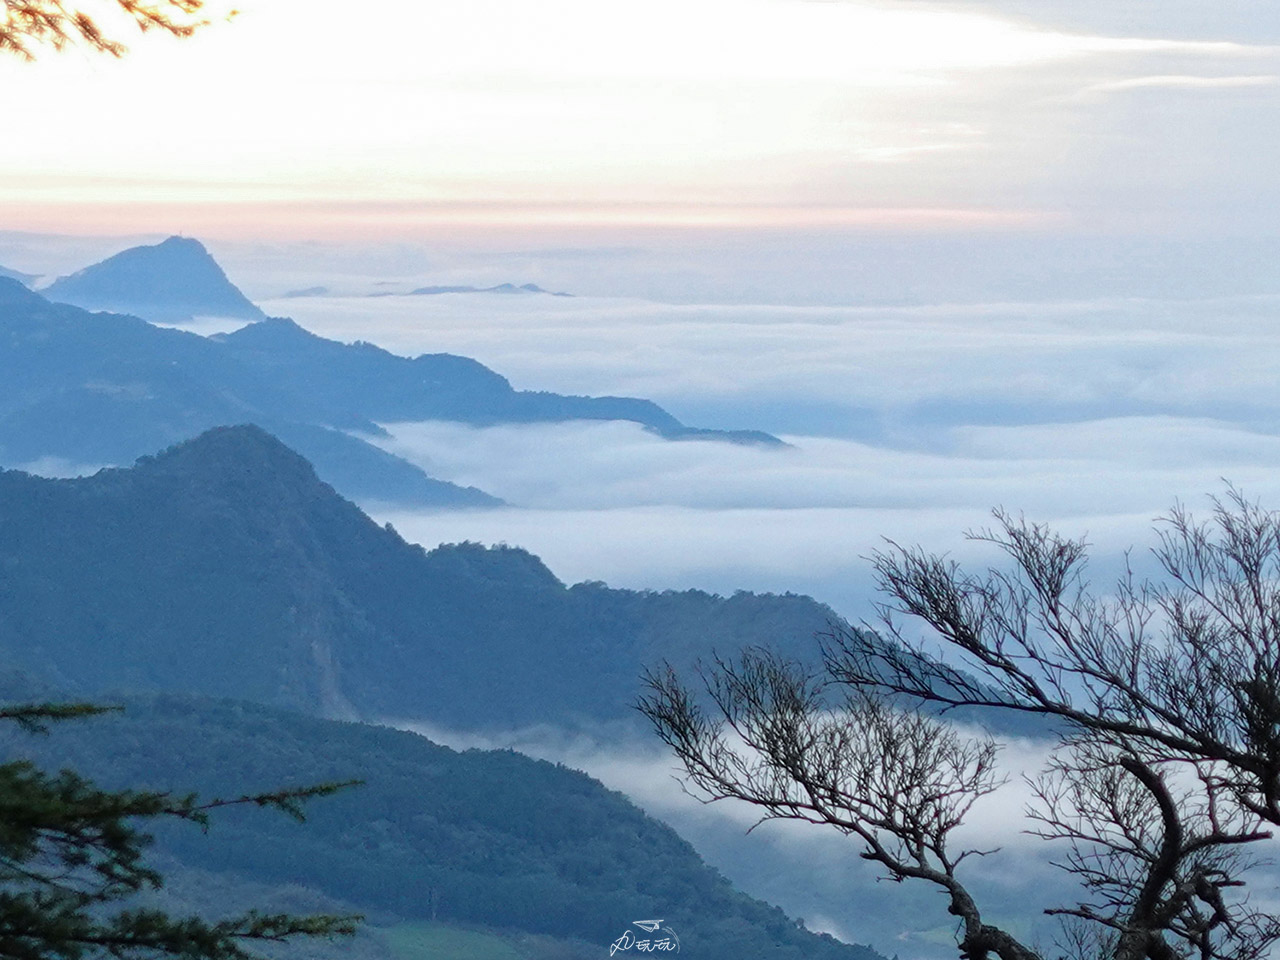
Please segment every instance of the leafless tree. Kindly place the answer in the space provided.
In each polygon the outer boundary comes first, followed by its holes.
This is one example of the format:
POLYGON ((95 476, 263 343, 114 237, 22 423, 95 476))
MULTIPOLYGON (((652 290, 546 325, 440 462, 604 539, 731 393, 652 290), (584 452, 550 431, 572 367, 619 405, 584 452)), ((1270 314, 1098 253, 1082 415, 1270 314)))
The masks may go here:
POLYGON ((646 675, 649 692, 639 706, 683 764, 692 787, 710 801, 734 798, 760 807, 763 820, 789 818, 830 825, 861 843, 863 857, 881 865, 893 880, 920 879, 942 887, 949 896, 949 911, 963 922, 962 953, 979 960, 993 953, 1005 960, 1034 960, 1036 955, 1003 930, 985 923, 976 903, 956 873, 965 859, 985 853, 976 849, 954 849, 951 836, 977 799, 994 791, 1001 782, 996 767, 996 745, 991 740, 970 740, 929 717, 895 710, 881 700, 850 694, 837 703, 827 702, 821 680, 763 650, 747 650, 736 663, 720 660, 704 676, 714 712, 708 714, 670 668, 646 675))
POLYGON ((85 0, 69 6, 64 0, 3 0, 3 17, 0 21, 0 53, 12 53, 28 60, 34 59, 34 49, 44 43, 58 50, 74 42, 81 42, 93 50, 119 57, 126 51, 124 44, 106 34, 101 26, 102 14, 118 13, 144 31, 155 29, 179 37, 189 36, 208 22, 204 16, 205 0, 85 0))
POLYGON ((1211 770, 1170 760, 1114 737, 1092 734, 1070 740, 1035 783, 1038 802, 1027 813, 1039 826, 1029 832, 1045 840, 1068 840, 1067 854, 1056 863, 1079 881, 1085 895, 1075 906, 1047 908, 1047 913, 1090 921, 1106 931, 1105 956, 1174 960, 1184 956, 1230 960, 1254 960, 1278 940, 1280 928, 1274 919, 1252 908, 1242 895, 1243 877, 1258 862, 1245 847, 1271 836, 1250 813, 1225 801, 1223 785, 1211 770))
POLYGON ((1010 558, 1012 567, 971 574, 947 558, 894 544, 872 556, 879 587, 890 599, 880 608, 890 644, 870 630, 834 629, 827 639, 826 660, 833 677, 855 688, 891 694, 942 707, 996 707, 1055 719, 1079 730, 1126 739, 1159 756, 1213 765, 1219 791, 1264 821, 1280 825, 1280 516, 1229 488, 1225 498, 1213 498, 1212 519, 1200 523, 1180 504, 1159 521, 1154 556, 1163 575, 1139 582, 1130 569, 1106 597, 1093 592, 1085 576, 1086 544, 997 510, 998 529, 968 534, 970 538, 994 544, 1010 558), (925 623, 961 665, 959 670, 928 656, 926 640, 906 637, 902 616, 925 623))
POLYGON ((881 865, 892 879, 930 881, 948 892, 950 912, 961 918, 960 954, 972 960, 1029 960, 1039 953, 1004 930, 988 925, 959 868, 968 857, 995 852, 953 848, 953 834, 977 800, 1000 786, 994 741, 947 723, 946 711, 959 707, 998 708, 1044 716, 1059 744, 1049 768, 1036 780, 1030 832, 1050 843, 1059 864, 1082 885, 1076 904, 1047 906, 1047 912, 1078 922, 1071 949, 1114 960, 1255 960, 1280 940, 1280 922, 1250 907, 1243 884, 1270 823, 1279 822, 1280 704, 1274 680, 1280 668, 1280 520, 1231 490, 1205 525, 1177 506, 1165 520, 1156 554, 1166 578, 1142 583, 1129 571, 1108 597, 1094 596, 1084 578, 1085 544, 997 511, 999 530, 973 535, 997 545, 1013 560, 1012 568, 973 575, 947 559, 894 545, 872 558, 884 591, 886 634, 840 627, 824 639, 824 671, 815 674, 761 650, 703 668, 701 692, 685 685, 669 668, 647 674, 648 692, 638 705, 685 768, 689 789, 707 801, 735 798, 761 808, 764 819, 786 817, 831 825, 860 843, 862 856, 881 865), (927 640, 907 641, 902 615, 926 622, 934 640, 963 655, 963 669, 931 657, 927 640))

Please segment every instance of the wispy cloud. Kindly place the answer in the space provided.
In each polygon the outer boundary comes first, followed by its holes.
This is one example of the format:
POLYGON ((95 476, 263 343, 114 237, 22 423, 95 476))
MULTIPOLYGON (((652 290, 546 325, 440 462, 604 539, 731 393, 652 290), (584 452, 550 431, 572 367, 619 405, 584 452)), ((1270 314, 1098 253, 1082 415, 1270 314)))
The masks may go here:
MULTIPOLYGON (((479 0, 449 9, 397 1, 385 11, 395 31, 371 25, 366 43, 335 0, 280 0, 181 45, 141 41, 124 68, 69 58, 0 66, 0 80, 39 84, 43 97, 13 102, 11 122, 30 133, 0 155, 0 211, 35 225, 107 204, 117 218, 130 215, 124 203, 142 204, 148 215, 259 231, 291 223, 296 235, 393 230, 424 236, 463 217, 493 219, 482 202, 505 204, 508 223, 547 200, 560 216, 704 226, 709 222, 762 222, 763 211, 785 208, 791 221, 814 206, 841 212, 841 223, 857 222, 853 211, 1076 211, 1116 174, 1117 160, 1085 165, 1075 148, 1108 138, 1109 115, 1104 108, 1064 125, 1059 98, 1105 75, 1171 76, 1272 71, 1273 47, 1204 36, 1132 36, 972 5, 868 2, 801 4, 771 0, 632 0, 604 5, 583 0, 549 0, 534 8, 509 0, 479 0), (978 131, 971 141, 945 132, 949 121, 978 131), (125 116, 111 106, 146 101, 152 109, 125 116), (58 104, 59 125, 40 123, 49 102, 58 104), (179 92, 164 81, 178 69, 189 79, 179 92), (335 214, 335 198, 351 205, 335 214)), ((1139 179, 1144 166, 1131 156, 1119 171, 1144 189, 1132 202, 1149 207, 1178 196, 1195 177, 1157 186, 1139 179)), ((1233 144, 1248 141, 1251 129, 1235 118, 1220 129, 1233 144)), ((1182 130, 1149 131, 1165 147, 1176 145, 1182 130)))
POLYGON ((1259 87, 1270 87, 1280 83, 1280 76, 1272 74, 1255 75, 1202 76, 1194 75, 1158 75, 1131 77, 1092 84, 1083 88, 1072 97, 1077 100, 1086 100, 1112 94, 1134 91, 1182 90, 1189 91, 1212 91, 1259 87))

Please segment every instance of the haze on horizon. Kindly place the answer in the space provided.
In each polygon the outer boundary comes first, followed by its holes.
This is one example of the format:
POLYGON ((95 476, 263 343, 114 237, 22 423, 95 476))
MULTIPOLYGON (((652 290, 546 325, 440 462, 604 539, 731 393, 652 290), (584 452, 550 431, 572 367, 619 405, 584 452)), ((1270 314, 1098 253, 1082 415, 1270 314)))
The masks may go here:
POLYGON ((121 62, 74 51, 34 62, 0 61, 0 83, 39 94, 9 99, 9 135, 0 145, 0 222, 9 229, 80 234, 182 232, 223 239, 418 239, 462 231, 793 228, 921 232, 1267 236, 1274 233, 1280 148, 1271 134, 1280 104, 1280 15, 1246 3, 925 2, 921 0, 656 0, 435 3, 394 0, 367 14, 329 0, 253 0, 231 24, 218 23, 187 42, 139 37, 121 62))

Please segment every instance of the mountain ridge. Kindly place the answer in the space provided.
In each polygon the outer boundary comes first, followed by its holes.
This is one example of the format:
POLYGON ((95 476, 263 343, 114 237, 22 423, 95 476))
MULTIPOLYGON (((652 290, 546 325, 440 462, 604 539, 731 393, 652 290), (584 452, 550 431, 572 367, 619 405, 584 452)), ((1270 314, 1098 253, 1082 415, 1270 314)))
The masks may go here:
POLYGON ((480 293, 506 295, 519 295, 540 294, 565 298, 574 297, 571 293, 550 291, 532 283, 516 285, 507 281, 490 287, 479 287, 471 285, 459 285, 425 286, 411 290, 409 295, 435 295, 455 293, 480 293))
POLYGON ((474 729, 625 719, 643 667, 665 658, 686 667, 712 647, 729 651, 754 642, 805 646, 836 614, 808 597, 743 594, 721 597, 697 591, 636 592, 589 582, 566 586, 537 557, 519 548, 465 543, 425 550, 374 522, 317 477, 306 460, 257 427, 217 428, 135 465, 72 480, 47 480, 10 470, 0 477, 0 646, 11 665, 81 690, 84 695, 141 689, 240 697, 307 712, 375 719, 393 717, 474 729))
POLYGON ((476 490, 429 478, 421 469, 364 441, 386 435, 379 422, 443 419, 479 426, 586 419, 629 419, 667 439, 703 439, 780 446, 778 438, 752 431, 723 432, 687 427, 652 401, 623 397, 579 397, 515 390, 505 378, 472 359, 448 354, 401 357, 368 343, 345 344, 320 337, 283 318, 263 320, 226 335, 210 337, 158 326, 128 314, 98 313, 50 301, 14 280, 0 278, 0 385, 0 462, 13 466, 53 458, 79 464, 126 463, 217 425, 255 422, 295 443, 343 493, 363 499, 430 507, 493 506, 502 501, 476 490))
POLYGON ((127 463, 222 423, 255 422, 287 438, 312 458, 323 475, 352 496, 431 507, 494 506, 502 502, 480 491, 431 478, 415 466, 343 431, 348 429, 375 436, 381 432, 375 423, 316 405, 280 389, 266 372, 248 368, 202 336, 154 325, 136 317, 105 313, 91 314, 78 307, 52 302, 13 281, 0 278, 0 415, 0 463, 16 466, 52 457, 71 464, 127 463))
POLYGON ((197 239, 172 236, 158 244, 132 247, 69 275, 57 279, 42 291, 48 299, 89 309, 131 314, 153 321, 178 322, 197 316, 214 316, 253 320, 262 319, 264 315, 227 277, 222 269, 197 239))
POLYGON ((34 280, 38 279, 38 275, 29 274, 0 265, 0 278, 4 278, 14 280, 24 285, 28 285, 34 280))

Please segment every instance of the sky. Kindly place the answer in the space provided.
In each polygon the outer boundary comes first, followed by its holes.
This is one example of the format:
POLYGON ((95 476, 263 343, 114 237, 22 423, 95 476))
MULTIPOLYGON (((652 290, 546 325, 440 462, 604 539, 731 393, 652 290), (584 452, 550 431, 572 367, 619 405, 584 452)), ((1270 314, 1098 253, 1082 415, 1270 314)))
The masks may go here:
MULTIPOLYGON (((188 42, 148 36, 119 61, 75 51, 1 63, 7 131, 0 139, 0 265, 51 276, 171 232, 197 236, 263 309, 337 340, 368 340, 402 354, 448 351, 480 359, 522 389, 650 397, 693 426, 769 429, 789 443, 782 449, 661 440, 625 422, 467 428, 454 424, 390 424, 378 442, 441 478, 481 487, 512 504, 500 509, 433 513, 365 503, 410 540, 508 542, 535 551, 563 581, 604 580, 617 587, 808 592, 851 619, 875 616, 868 555, 889 537, 981 564, 996 558, 964 537, 1001 505, 1091 542, 1093 580, 1104 592, 1130 549, 1143 570, 1156 518, 1180 498, 1202 513, 1226 481, 1280 506, 1280 339, 1275 332, 1280 254, 1280 6, 1249 0, 609 0, 388 0, 358 8, 328 0, 248 0, 188 42), (536 283, 574 297, 396 296, 426 284, 536 283), (323 296, 284 296, 320 285, 323 296)), ((584 767, 667 818, 755 890, 854 940, 862 929, 848 902, 850 859, 828 842, 765 833, 742 840, 740 814, 700 815, 670 791, 657 747, 518 731, 492 742, 461 731, 432 731, 450 743, 510 746, 584 767), (824 875, 802 892, 771 882, 771 862, 824 875)), ((897 894, 861 887, 871 907, 897 894)))
POLYGON ((1273 235, 1278 187, 1266 173, 1280 165, 1274 130, 1280 100, 1280 28, 1256 3, 928 2, 924 0, 543 0, 535 4, 506 0, 385 0, 372 12, 332 0, 247 0, 231 23, 221 19, 188 41, 148 35, 118 61, 80 51, 0 62, 3 88, 30 92, 6 101, 8 134, 0 144, 0 222, 11 229, 80 233, 185 232, 213 238, 404 239, 523 230, 862 230, 872 233, 1091 233, 1273 235))

